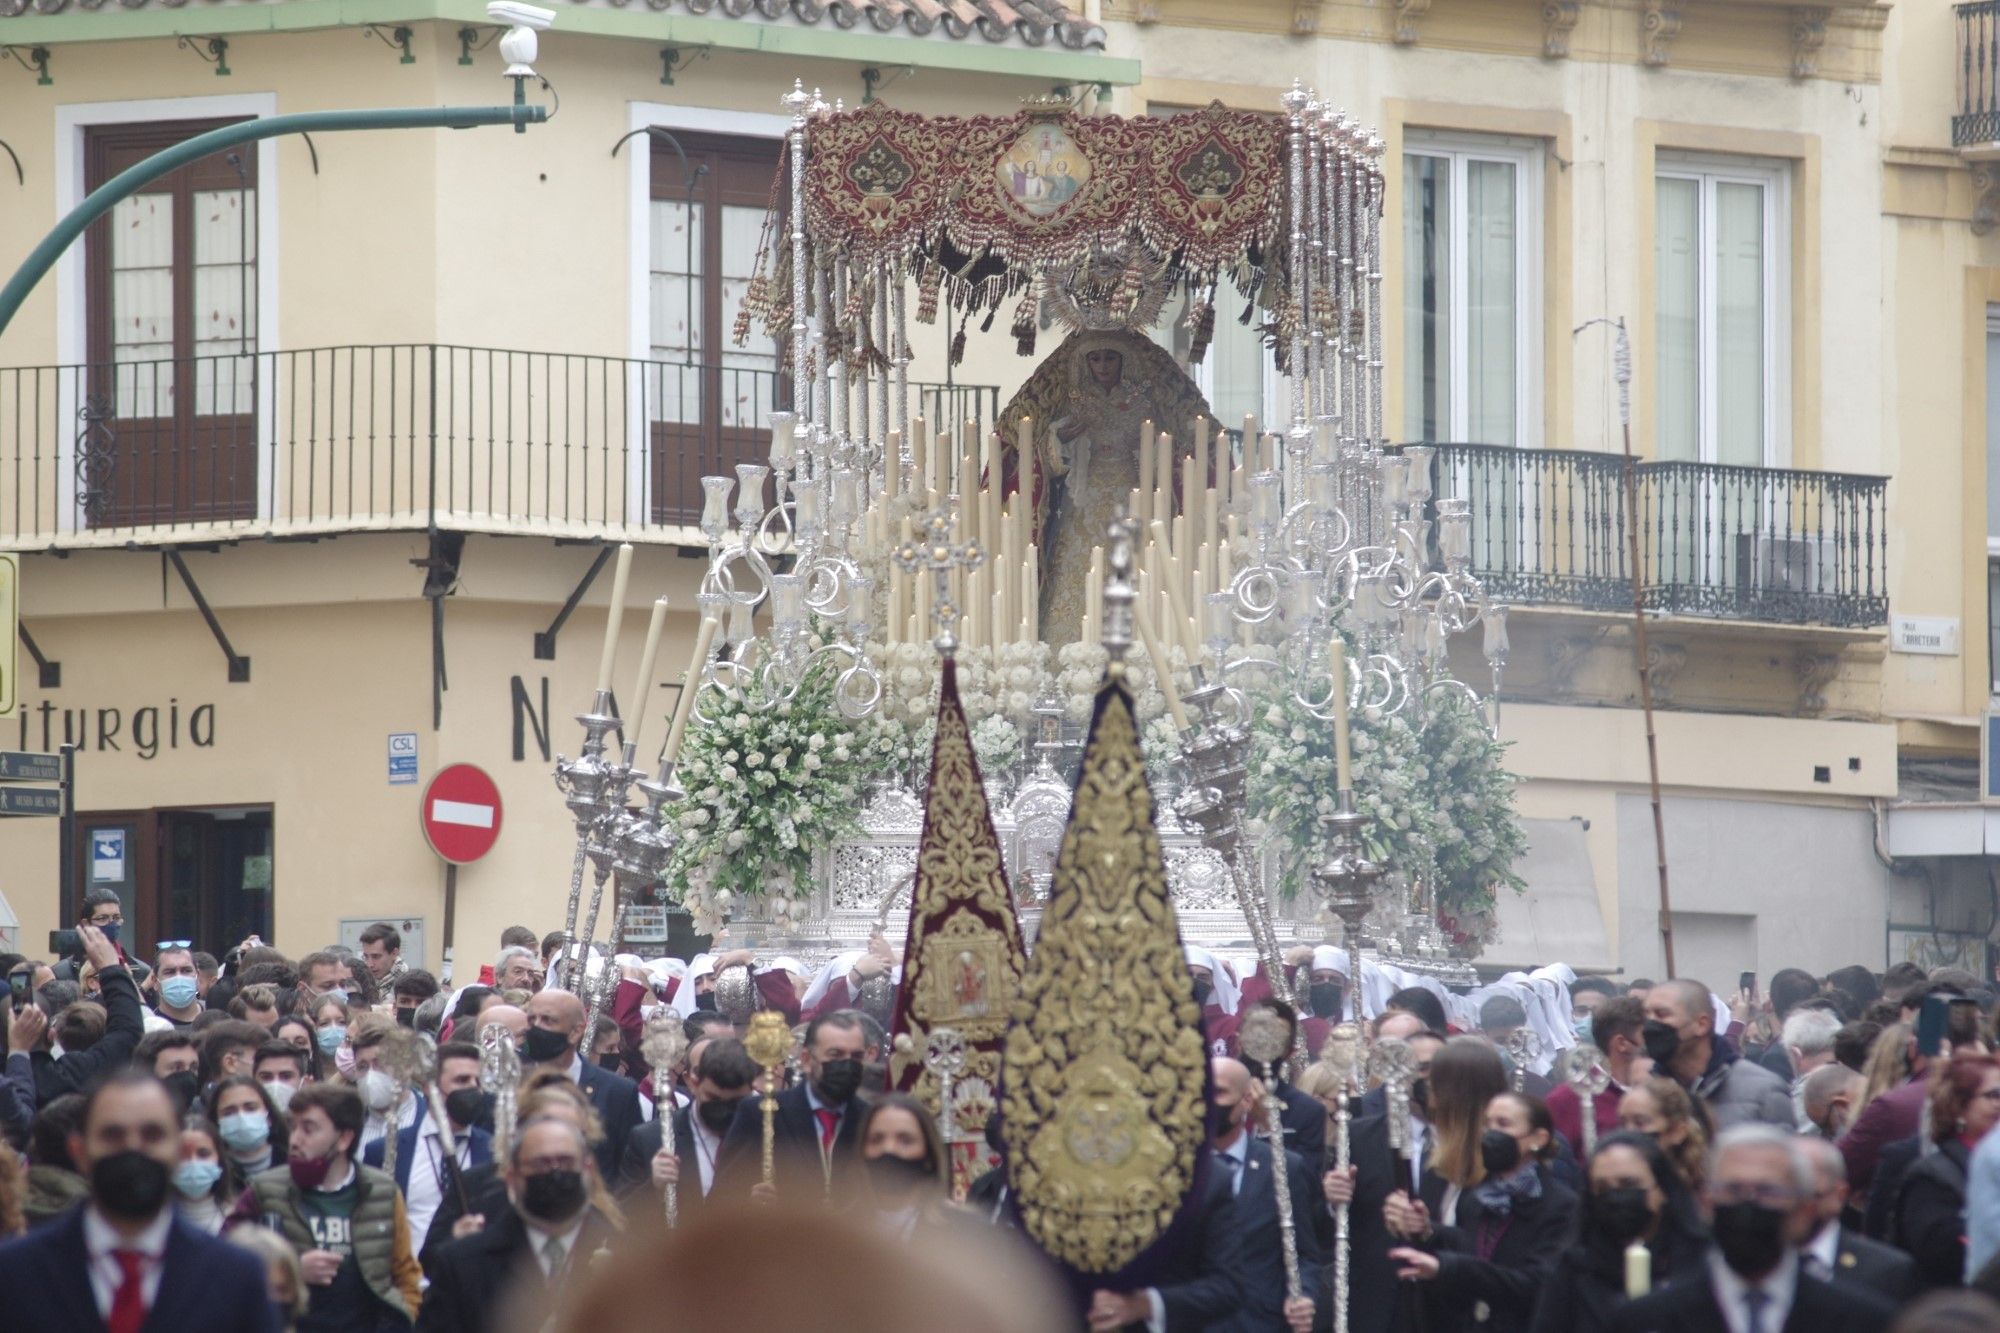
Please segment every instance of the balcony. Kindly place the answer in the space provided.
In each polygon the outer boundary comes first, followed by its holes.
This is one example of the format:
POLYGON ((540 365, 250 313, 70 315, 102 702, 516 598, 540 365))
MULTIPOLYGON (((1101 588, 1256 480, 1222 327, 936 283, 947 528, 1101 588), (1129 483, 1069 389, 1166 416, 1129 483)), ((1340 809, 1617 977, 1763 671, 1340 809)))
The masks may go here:
MULTIPOLYGON (((1864 631, 1887 624, 1886 477, 1683 462, 1639 462, 1636 471, 1641 575, 1647 609, 1671 616, 1864 631)), ((1622 456, 1592 452, 1451 444, 1437 446, 1432 487, 1437 495, 1467 497, 1472 503, 1472 566, 1493 599, 1507 604, 1630 613, 1632 590, 1622 456)))
POLYGON ((2000 154, 2000 0, 1978 0, 1953 6, 1957 21, 1956 102, 1958 109, 1952 120, 1953 146, 1976 159, 2000 154))
MULTIPOLYGON (((769 412, 789 406, 789 377, 766 367, 690 364, 428 344, 396 344, 104 364, 0 369, 0 550, 67 549, 313 536, 355 531, 440 530, 699 544, 700 478, 766 459, 769 412)), ((996 386, 912 384, 911 410, 931 422, 991 426, 999 411, 996 386)))

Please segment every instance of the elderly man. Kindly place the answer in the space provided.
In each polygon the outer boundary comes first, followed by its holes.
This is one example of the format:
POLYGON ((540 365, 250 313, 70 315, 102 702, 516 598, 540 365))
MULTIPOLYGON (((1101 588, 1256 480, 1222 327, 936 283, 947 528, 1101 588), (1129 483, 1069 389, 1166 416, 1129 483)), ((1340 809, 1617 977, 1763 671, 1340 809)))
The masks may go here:
POLYGON ((540 961, 535 951, 519 946, 510 946, 501 950, 494 963, 495 987, 501 990, 522 990, 531 992, 539 990, 543 974, 540 961))
POLYGON ((614 1180, 620 1150, 644 1117, 636 1082, 583 1060, 579 1053, 589 1026, 589 1016, 580 999, 567 991, 547 990, 534 995, 526 1009, 527 1025, 520 1050, 524 1063, 550 1066, 564 1072, 586 1093, 598 1113, 605 1134, 596 1151, 601 1177, 614 1180))
MULTIPOLYGON (((1786 1066, 1794 1072, 1791 1085, 1796 1115, 1796 1127, 1802 1134, 1810 1131, 1811 1123, 1806 1114, 1804 1102, 1804 1084, 1812 1071, 1834 1062, 1834 1041, 1841 1025, 1837 1014, 1818 1008, 1796 1008, 1784 1022, 1779 1044, 1784 1049, 1786 1066)), ((1767 1056, 1762 1062, 1765 1068, 1773 1068, 1772 1060, 1767 1056)))
MULTIPOLYGON (((1838 1140, 1851 1120, 1856 1106, 1861 1102, 1865 1093, 1865 1080, 1859 1073, 1839 1063, 1831 1063, 1814 1070, 1804 1077, 1800 1091, 1802 1111, 1811 1128, 1802 1132, 1817 1133, 1830 1142, 1838 1140)), ((1847 1180, 1843 1168, 1843 1184, 1847 1180)))
POLYGON ((1816 1227, 1816 1176, 1797 1140, 1781 1128, 1752 1122, 1722 1131, 1712 1157, 1703 1203, 1715 1241, 1702 1268, 1616 1311, 1607 1325, 1615 1333, 1683 1333, 1687 1330, 1715 1330, 1719 1333, 1872 1333, 1887 1327, 1893 1308, 1859 1283, 1837 1289, 1809 1272, 1795 1246, 1798 1237, 1816 1227))
POLYGON ((1743 1059, 1728 1042, 1716 1040, 1714 998, 1703 983, 1685 978, 1660 982, 1647 993, 1643 1043, 1656 1071, 1671 1077, 1706 1104, 1712 1123, 1722 1131, 1739 1124, 1761 1123, 1788 1130, 1795 1128, 1796 1117, 1788 1085, 1775 1074, 1743 1059))
POLYGON ((1843 1288, 1857 1286, 1887 1301, 1898 1305, 1915 1294, 1915 1265, 1909 1254, 1856 1233, 1840 1223, 1848 1198, 1844 1159, 1834 1144, 1823 1138, 1801 1137, 1797 1145, 1813 1169, 1814 1194, 1798 1241, 1805 1272, 1843 1288))

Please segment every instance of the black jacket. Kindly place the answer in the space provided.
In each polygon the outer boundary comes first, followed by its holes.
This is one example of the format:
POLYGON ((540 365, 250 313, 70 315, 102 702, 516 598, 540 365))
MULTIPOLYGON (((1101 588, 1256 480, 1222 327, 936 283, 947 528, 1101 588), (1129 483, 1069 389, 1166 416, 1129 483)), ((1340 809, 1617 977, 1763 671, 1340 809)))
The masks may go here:
MULTIPOLYGON (((211 1236, 175 1218, 168 1230, 158 1291, 141 1327, 142 1333, 171 1333, 199 1328, 204 1333, 277 1333, 282 1324, 269 1296, 263 1261, 236 1246, 211 1236)), ((0 1293, 4 1293, 5 1312, 0 1324, 19 1330, 62 1330, 66 1333, 103 1333, 107 1323, 99 1314, 92 1287, 81 1206, 50 1223, 0 1246, 0 1293)))
POLYGON ((128 971, 123 966, 107 968, 98 974, 103 1004, 108 1014, 104 1035, 86 1050, 67 1052, 58 1060, 48 1050, 36 1050, 31 1056, 38 1108, 64 1094, 88 1090, 104 1075, 126 1066, 143 1034, 143 1011, 137 988, 128 971))
MULTIPOLYGON (((635 1128, 625 1145, 614 1187, 622 1200, 635 1196, 650 1200, 645 1206, 650 1209, 663 1197, 651 1184, 651 1163, 664 1143, 664 1130, 659 1116, 635 1128)), ((705 1197, 701 1185, 699 1153, 689 1107, 676 1107, 672 1112, 676 1155, 681 1165, 676 1203, 683 1217, 702 1206, 705 1197)))
POLYGON ((1862 1229, 1867 1236, 1878 1241, 1890 1241, 1896 1232, 1896 1219, 1902 1181, 1921 1155, 1921 1138, 1914 1135, 1885 1144, 1877 1154, 1872 1187, 1867 1196, 1862 1229))
POLYGON ((1919 1290, 1959 1286, 1963 1282, 1965 1258, 1965 1231, 1964 1214, 1968 1152, 1955 1138, 1939 1144, 1937 1151, 1919 1159, 1902 1178, 1897 1197, 1894 1244, 1914 1259, 1919 1290))
MULTIPOLYGON (((810 1102, 806 1084, 801 1083, 777 1094, 774 1130, 774 1181, 781 1197, 797 1202, 817 1203, 830 1193, 839 1195, 848 1176, 858 1169, 859 1125, 865 1109, 859 1098, 848 1101, 837 1125, 834 1140, 823 1168, 820 1126, 810 1102)), ((763 1116, 761 1093, 739 1101, 736 1117, 725 1137, 718 1160, 715 1196, 744 1199, 761 1179, 763 1116)))
MULTIPOLYGON (((470 1212, 481 1215, 491 1224, 502 1214, 512 1213, 512 1206, 498 1161, 465 1169, 462 1176, 465 1196, 470 1204, 470 1212)), ((439 1253, 454 1240, 452 1233, 454 1225, 467 1211, 460 1203, 458 1191, 452 1190, 443 1194, 425 1237, 411 1239, 418 1247, 417 1259, 428 1277, 439 1253)))
MULTIPOLYGON (((1731 1333, 1720 1306, 1705 1262, 1684 1278, 1622 1307, 1612 1316, 1608 1326, 1612 1333, 1731 1333)), ((1863 1291, 1841 1289, 1800 1272, 1792 1306, 1783 1325, 1769 1333, 1878 1333, 1888 1325, 1894 1309, 1863 1291)))
POLYGON ((1237 1326, 1223 1322, 1238 1314, 1244 1302, 1244 1273, 1251 1262, 1226 1174, 1210 1164, 1197 1220, 1199 1225, 1182 1233, 1185 1238, 1179 1253, 1164 1256, 1165 1277, 1154 1285, 1161 1295, 1167 1333, 1205 1333, 1209 1330, 1237 1326))
MULTIPOLYGON (((1414 1296, 1396 1276, 1397 1265, 1387 1257, 1388 1251, 1406 1243, 1390 1234, 1383 1219, 1383 1206, 1392 1191, 1408 1188, 1408 1175, 1392 1160, 1386 1113, 1355 1120, 1350 1129, 1350 1157, 1356 1169, 1355 1193, 1350 1212, 1351 1261, 1348 1310, 1350 1333, 1386 1333, 1410 1326, 1414 1296)), ((1443 1221, 1440 1214, 1448 1182, 1426 1168, 1419 1194, 1433 1218, 1443 1221)), ((1315 1321, 1325 1323, 1331 1317, 1324 1301, 1315 1321)))
POLYGON ((1482 1328, 1510 1332, 1529 1328, 1540 1286, 1545 1282, 1575 1224, 1577 1196, 1555 1180, 1546 1168, 1537 1166, 1543 1192, 1539 1197, 1517 1201, 1510 1216, 1501 1218, 1488 1215, 1475 1196, 1468 1191, 1459 1209, 1459 1225, 1438 1229, 1433 1247, 1441 1263, 1430 1296, 1431 1330, 1482 1328), (1478 1252, 1483 1237, 1492 1244, 1490 1256, 1482 1259, 1478 1252), (1475 1318, 1480 1306, 1485 1307, 1486 1319, 1475 1318))
POLYGON ((616 1181, 620 1153, 635 1128, 643 1122, 637 1083, 585 1060, 578 1082, 596 1109, 605 1135, 595 1150, 601 1175, 606 1182, 616 1181))
POLYGON ((1858 1286, 1898 1306, 1918 1293, 1914 1260, 1902 1251, 1841 1228, 1837 1245, 1835 1263, 1830 1278, 1837 1289, 1858 1286))
POLYGON ((1287 1149, 1302 1156, 1316 1182, 1326 1168, 1328 1114, 1324 1105, 1315 1098, 1288 1084, 1280 1083, 1272 1090, 1280 1103, 1280 1121, 1283 1128, 1287 1149))
MULTIPOLYGON (((1593 1244, 1579 1242, 1564 1250, 1546 1276, 1536 1300, 1530 1328, 1533 1333, 1605 1333, 1615 1312, 1626 1304, 1623 1250, 1605 1243, 1593 1244)), ((1658 1289, 1695 1271, 1703 1261, 1707 1245, 1699 1238, 1673 1230, 1663 1230, 1649 1243, 1653 1282, 1658 1289)))
MULTIPOLYGON (((1218 1333, 1258 1333, 1286 1329, 1283 1313, 1286 1283, 1272 1149, 1268 1141, 1254 1138, 1248 1146, 1243 1180, 1233 1196, 1234 1228, 1242 1253, 1237 1271, 1242 1288, 1241 1301, 1229 1317, 1207 1326, 1218 1333)), ((1327 1261, 1313 1222, 1315 1212, 1324 1212, 1317 1183, 1300 1154, 1288 1150, 1286 1164, 1302 1287, 1312 1293, 1318 1274, 1327 1261)), ((1232 1186, 1233 1169, 1211 1165, 1225 1192, 1232 1186)))
MULTIPOLYGON (((588 1215, 571 1251, 565 1257, 562 1282, 552 1283, 544 1277, 534 1251, 531 1231, 511 1207, 498 1217, 490 1217, 483 1231, 448 1243, 437 1253, 415 1327, 423 1333, 485 1333, 504 1322, 498 1304, 512 1283, 528 1301, 546 1301, 553 1290, 587 1269, 594 1253, 606 1242, 610 1228, 593 1209, 588 1215)), ((504 1320, 511 1326, 538 1327, 520 1317, 520 1310, 509 1308, 504 1320)))

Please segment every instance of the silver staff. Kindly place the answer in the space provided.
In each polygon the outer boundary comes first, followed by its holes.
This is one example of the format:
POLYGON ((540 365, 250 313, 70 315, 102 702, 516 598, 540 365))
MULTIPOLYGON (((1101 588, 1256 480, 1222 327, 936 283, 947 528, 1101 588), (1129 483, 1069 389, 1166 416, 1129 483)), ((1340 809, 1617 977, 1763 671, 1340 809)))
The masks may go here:
POLYGON ((496 1160, 506 1161, 515 1133, 517 1114, 516 1094, 521 1075, 521 1064, 512 1034, 503 1023, 494 1022, 484 1025, 479 1034, 482 1056, 480 1082, 482 1089, 495 1097, 493 1150, 496 1160))
POLYGON ((950 1145, 957 1139, 953 1104, 955 1080, 966 1064, 965 1044, 962 1035, 954 1029, 940 1028, 932 1031, 927 1040, 924 1066, 937 1083, 939 1102, 938 1122, 941 1136, 950 1152, 950 1145))
POLYGON ((1563 1056, 1560 1073, 1563 1080, 1575 1090, 1580 1102, 1583 1150, 1586 1159, 1595 1151, 1597 1133, 1594 1110, 1595 1098, 1610 1087, 1610 1078, 1602 1063, 1604 1054, 1592 1044, 1582 1043, 1569 1048, 1563 1056))
POLYGON ((1529 1063, 1539 1054, 1540 1044, 1538 1034, 1531 1028, 1525 1026, 1514 1029, 1508 1036, 1505 1044, 1512 1068, 1511 1082, 1512 1090, 1517 1094, 1524 1092, 1529 1063))
POLYGON ((379 1065, 395 1086, 393 1100, 385 1114, 388 1121, 383 1143, 383 1170, 393 1176, 397 1162, 400 1132, 400 1108, 411 1087, 421 1087, 430 1080, 436 1066, 430 1042, 412 1030, 398 1027, 385 1034, 379 1053, 379 1065))
POLYGON ((1239 1051, 1253 1070, 1253 1091, 1265 1113, 1265 1132, 1270 1142, 1273 1161, 1273 1180, 1282 1240, 1281 1254, 1285 1267, 1287 1300, 1299 1299, 1302 1293, 1284 1133, 1278 1099, 1265 1081, 1274 1076, 1289 1052, 1290 1041, 1286 1022, 1276 1012, 1260 1006, 1253 1008, 1243 1021, 1238 1037, 1239 1051))
MULTIPOLYGON (((661 1126, 662 1151, 677 1153, 674 1125, 674 1100, 670 1075, 685 1053, 688 1045, 683 1025, 676 1012, 667 1009, 646 1024, 641 1045, 641 1053, 652 1069, 655 1114, 661 1126)), ((671 1181, 666 1184, 664 1194, 665 1220, 670 1229, 678 1225, 678 1185, 671 1181)))
POLYGON ((1402 1175, 1395 1187, 1411 1191, 1409 1163, 1411 1148, 1409 1129, 1410 1090, 1415 1068, 1413 1055, 1405 1042, 1398 1038, 1382 1037, 1375 1042, 1369 1061, 1369 1074, 1384 1086, 1387 1108, 1387 1128, 1390 1145, 1402 1175))
MULTIPOLYGON (((1357 1094, 1361 1067, 1361 1031, 1355 1023, 1340 1023, 1329 1032, 1318 1059, 1332 1066, 1340 1080, 1335 1122, 1335 1168, 1344 1174, 1352 1163, 1351 1126, 1352 1121, 1351 1098, 1357 1094)), ((1348 1333, 1348 1300, 1351 1281, 1351 1204, 1343 1202, 1334 1207, 1335 1231, 1333 1259, 1333 1333, 1348 1333)))

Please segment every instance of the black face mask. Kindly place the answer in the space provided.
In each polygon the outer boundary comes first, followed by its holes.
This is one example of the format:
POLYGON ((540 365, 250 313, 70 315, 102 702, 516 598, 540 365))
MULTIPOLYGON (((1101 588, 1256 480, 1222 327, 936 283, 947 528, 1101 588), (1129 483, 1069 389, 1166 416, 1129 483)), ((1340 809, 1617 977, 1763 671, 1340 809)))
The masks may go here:
POLYGON ((108 1214, 129 1221, 142 1221, 156 1217, 166 1201, 172 1178, 169 1168, 148 1154, 135 1150, 124 1150, 96 1160, 92 1165, 91 1180, 93 1198, 108 1214))
POLYGON ((1644 1234, 1655 1218, 1644 1189, 1636 1187, 1617 1187, 1596 1192, 1589 1197, 1588 1213, 1593 1231, 1619 1246, 1626 1245, 1644 1234))
POLYGON ((714 1100, 697 1102, 695 1110, 702 1124, 712 1133, 720 1135, 726 1132, 735 1119, 738 1105, 738 1100, 714 1100))
POLYGON ((1207 1121, 1206 1128, 1208 1137, 1212 1140, 1228 1134, 1236 1127, 1233 1107, 1210 1104, 1207 1109, 1207 1121))
POLYGON ((161 1080, 173 1098, 180 1113, 184 1116, 201 1093, 199 1074, 192 1070, 181 1070, 168 1075, 161 1080))
POLYGON ((444 1097, 446 1115, 452 1123, 466 1128, 477 1127, 491 1131, 495 1097, 476 1086, 457 1088, 444 1097))
POLYGON ((568 1049, 568 1041, 564 1034, 553 1030, 531 1026, 525 1032, 520 1053, 523 1060, 529 1063, 547 1063, 564 1056, 568 1049))
POLYGON ((1338 982, 1315 982, 1310 984, 1310 1005, 1314 1015, 1336 1021, 1342 1016, 1344 991, 1338 982))
POLYGON ((1409 1091, 1410 1107, 1427 1116, 1429 1107, 1429 1087, 1427 1078, 1419 1078, 1412 1081, 1409 1091))
POLYGON ((694 1008, 700 1012, 716 1012, 717 1007, 713 992, 700 993, 695 997, 694 1008))
POLYGON ((1782 1257, 1785 1245, 1784 1230, 1786 1215, 1781 1211, 1748 1201, 1715 1207, 1711 1228, 1714 1240, 1725 1261, 1734 1272, 1745 1278, 1759 1278, 1773 1269, 1782 1257))
POLYGON ((1193 981, 1194 996, 1198 1005, 1205 1008, 1213 993, 1213 988, 1210 982, 1197 979, 1193 981))
POLYGON ((871 1190, 878 1200, 901 1202, 927 1182, 935 1182, 936 1174, 923 1159, 907 1159, 890 1154, 865 1161, 871 1190))
POLYGON ((1642 1041, 1646 1053, 1656 1066, 1670 1063, 1679 1052, 1681 1044, 1680 1034, 1673 1026, 1657 1020, 1647 1020, 1643 1026, 1642 1041))
POLYGON ((1481 1161, 1488 1176, 1503 1176, 1512 1172, 1520 1165, 1522 1154, 1519 1142, 1512 1136, 1499 1129, 1487 1129, 1482 1135, 1480 1142, 1481 1161))
POLYGON ((543 1222, 558 1223, 574 1218, 588 1202, 582 1172, 570 1170, 554 1170, 527 1177, 522 1181, 520 1207, 525 1213, 543 1222))
POLYGON ((609 1052, 600 1056, 596 1062, 600 1068, 613 1073, 621 1073, 623 1068, 623 1057, 621 1052, 609 1052))
POLYGON ((398 1007, 395 1012, 396 1021, 401 1026, 407 1028, 414 1028, 416 1024, 416 1009, 407 1007, 398 1007))
POLYGON ((837 1104, 843 1104, 850 1100, 859 1089, 862 1079, 862 1062, 856 1058, 823 1061, 814 1085, 822 1100, 837 1104))

